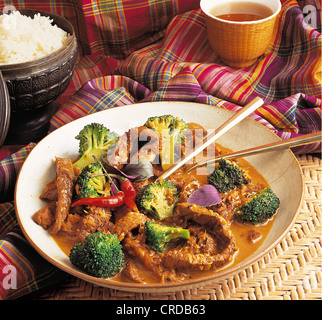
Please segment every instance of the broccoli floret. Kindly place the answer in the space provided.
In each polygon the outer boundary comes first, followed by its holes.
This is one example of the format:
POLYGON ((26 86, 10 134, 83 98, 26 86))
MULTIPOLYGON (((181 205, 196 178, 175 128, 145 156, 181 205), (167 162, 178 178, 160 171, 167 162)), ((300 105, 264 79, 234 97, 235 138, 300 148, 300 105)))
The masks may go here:
POLYGON ((113 276, 119 272, 124 266, 124 254, 122 250, 122 246, 117 236, 113 234, 106 234, 102 232, 97 232, 88 235, 85 239, 83 243, 76 243, 72 248, 69 256, 71 263, 83 271, 92 276, 100 278, 108 278, 113 276))
POLYGON ((151 214, 156 220, 162 220, 172 215, 175 207, 179 199, 179 193, 175 185, 170 182, 171 181, 165 180, 160 181, 158 180, 153 183, 149 184, 142 188, 138 194, 136 199, 139 209, 143 212, 147 214, 151 214))
POLYGON ((184 135, 182 135, 182 131, 189 129, 189 128, 185 121, 171 115, 164 115, 160 116, 156 116, 148 118, 144 125, 149 128, 153 129, 159 133, 161 135, 172 135, 177 138, 174 141, 181 144, 183 143, 182 139, 184 139, 184 135))
POLYGON ((259 193, 254 196, 245 204, 239 208, 235 214, 235 217, 240 221, 244 223, 260 224, 264 222, 274 214, 277 210, 280 204, 280 201, 276 194, 268 187, 266 187, 259 193))
POLYGON ((238 166, 235 162, 223 158, 219 160, 219 164, 209 177, 207 179, 209 184, 213 185, 218 191, 218 192, 223 193, 233 189, 242 184, 247 184, 251 182, 251 180, 246 171, 238 166))
POLYGON ((153 249, 159 252, 164 252, 166 248, 167 243, 174 239, 181 238, 186 239, 190 239, 190 234, 189 230, 178 227, 173 227, 164 225, 150 221, 146 221, 145 227, 146 243, 153 249))
POLYGON ((185 121, 171 115, 164 115, 160 116, 149 117, 144 125, 149 128, 153 129, 158 132, 161 137, 162 135, 162 145, 160 157, 161 161, 162 168, 165 170, 173 164, 175 163, 175 146, 183 144, 185 137, 183 132, 189 128, 185 121))
POLYGON ((78 199, 106 196, 110 195, 110 191, 105 189, 106 182, 106 178, 104 172, 100 163, 96 162, 88 165, 82 170, 80 174, 77 178, 75 188, 78 199))
POLYGON ((119 137, 116 133, 111 131, 101 124, 95 123, 91 123, 83 128, 75 138, 79 141, 79 159, 74 164, 74 169, 76 173, 80 173, 84 167, 100 159, 101 155, 107 152, 107 151, 112 145, 116 143, 119 137))

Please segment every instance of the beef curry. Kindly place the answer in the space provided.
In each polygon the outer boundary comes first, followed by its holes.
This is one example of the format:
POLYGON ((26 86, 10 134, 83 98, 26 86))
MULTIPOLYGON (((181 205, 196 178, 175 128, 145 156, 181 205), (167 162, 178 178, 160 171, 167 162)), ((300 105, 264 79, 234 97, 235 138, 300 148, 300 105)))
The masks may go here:
MULTIPOLYGON (((201 277, 241 262, 254 252, 260 245, 268 234, 274 220, 274 216, 261 225, 242 224, 234 218, 237 208, 243 204, 251 193, 257 192, 268 185, 265 179, 245 159, 235 159, 236 163, 242 168, 246 170, 251 178, 251 183, 239 186, 233 190, 220 194, 222 201, 217 204, 205 207, 188 202, 189 196, 208 182, 206 171, 200 172, 200 168, 186 173, 183 167, 168 178, 177 188, 180 193, 180 199, 175 208, 172 216, 162 220, 162 224, 181 227, 190 230, 190 239, 177 239, 168 244, 166 251, 161 253, 154 250, 146 244, 144 230, 144 226, 147 220, 154 221, 153 217, 147 215, 139 211, 134 211, 125 205, 113 208, 93 206, 87 206, 86 211, 82 210, 81 206, 71 207, 75 191, 75 183, 77 176, 73 169, 73 160, 57 157, 55 162, 56 170, 56 178, 47 183, 40 197, 48 203, 32 216, 34 221, 50 232, 58 245, 68 256, 71 249, 75 243, 82 242, 88 234, 100 231, 117 235, 121 243, 125 257, 125 264, 122 270, 114 276, 113 280, 124 282, 147 283, 163 283, 171 281, 178 282, 197 277, 201 277)), ((159 163, 153 163, 155 157, 151 157, 151 152, 159 152, 159 148, 150 145, 148 151, 140 153, 141 157, 146 157, 152 164, 154 176, 142 181, 131 181, 138 194, 144 186, 154 181, 164 171, 159 163)), ((211 145, 207 151, 207 156, 220 156, 231 151, 218 145, 211 145)), ((124 155, 115 153, 113 166, 121 170, 125 159, 129 161, 129 151, 124 155)), ((127 132, 118 140, 116 148, 120 145, 126 143, 127 132)), ((202 128, 198 124, 188 123, 189 128, 193 130, 202 128)), ((157 141, 154 131, 150 136, 157 141)), ((136 128, 138 132, 144 128, 136 128)), ((144 149, 144 145, 139 147, 144 149)))

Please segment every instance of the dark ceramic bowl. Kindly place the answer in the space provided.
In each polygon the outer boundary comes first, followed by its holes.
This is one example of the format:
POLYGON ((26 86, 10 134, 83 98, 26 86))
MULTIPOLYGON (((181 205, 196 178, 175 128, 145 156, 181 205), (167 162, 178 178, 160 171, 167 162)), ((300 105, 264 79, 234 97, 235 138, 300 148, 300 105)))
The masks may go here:
POLYGON ((2 74, 0 71, 0 147, 2 146, 5 140, 8 131, 10 119, 10 107, 9 96, 7 88, 2 76, 2 74))
POLYGON ((16 113, 33 110, 47 105, 57 99, 67 88, 71 80, 76 61, 77 49, 77 43, 73 26, 64 18, 60 16, 39 10, 23 9, 19 9, 20 13, 24 15, 33 17, 35 13, 40 13, 41 15, 50 17, 56 25, 71 35, 66 43, 62 48, 47 56, 33 61, 22 63, 4 65, 0 65, 0 70, 7 85, 10 97, 11 112, 16 113))

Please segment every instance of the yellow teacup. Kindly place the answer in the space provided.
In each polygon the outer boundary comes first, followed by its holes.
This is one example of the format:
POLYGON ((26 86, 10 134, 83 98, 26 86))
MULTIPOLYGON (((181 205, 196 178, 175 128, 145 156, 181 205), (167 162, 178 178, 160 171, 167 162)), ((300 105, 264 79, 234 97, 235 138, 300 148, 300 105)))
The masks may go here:
POLYGON ((226 65, 239 68, 249 66, 255 63, 258 57, 264 53, 268 46, 272 36, 276 20, 281 8, 281 4, 279 0, 201 0, 200 6, 205 15, 208 39, 212 48, 226 65))

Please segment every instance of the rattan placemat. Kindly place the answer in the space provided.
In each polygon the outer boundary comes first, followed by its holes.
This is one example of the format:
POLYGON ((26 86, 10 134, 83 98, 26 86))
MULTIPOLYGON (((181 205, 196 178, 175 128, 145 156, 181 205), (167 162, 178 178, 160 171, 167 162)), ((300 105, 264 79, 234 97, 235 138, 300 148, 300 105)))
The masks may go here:
POLYGON ((126 292, 97 286, 76 278, 71 277, 57 287, 41 294, 37 299, 78 300, 155 300, 223 300, 238 299, 265 300, 282 299, 289 300, 322 299, 322 239, 321 218, 322 160, 308 155, 299 155, 298 159, 302 169, 305 181, 305 197, 300 211, 294 225, 283 240, 272 250, 261 259, 247 268, 236 274, 203 287, 182 291, 170 292, 166 294, 142 293, 126 292))

